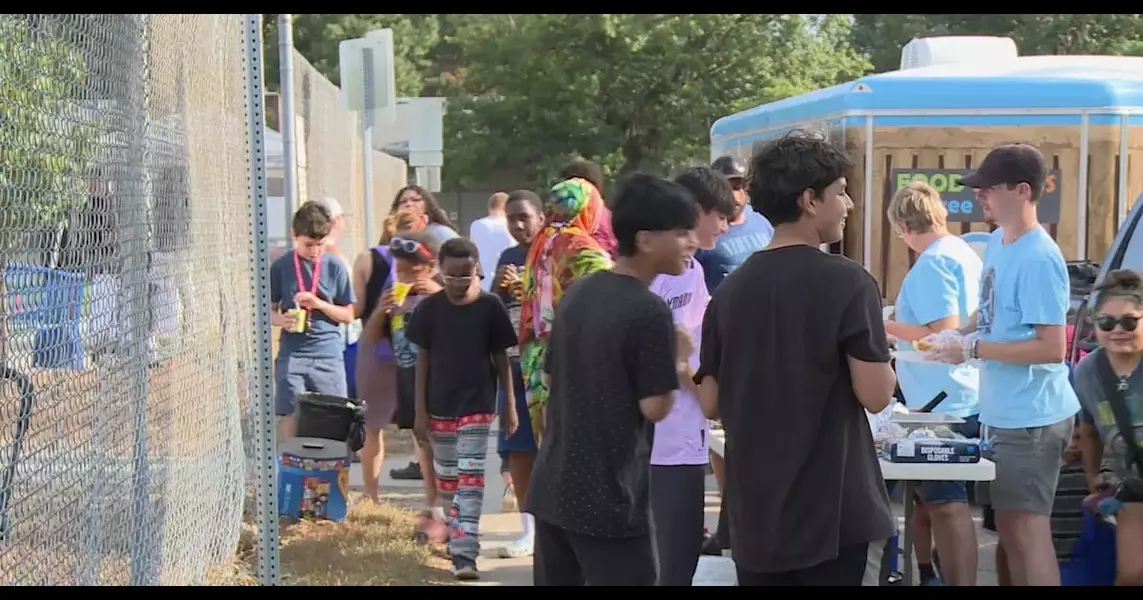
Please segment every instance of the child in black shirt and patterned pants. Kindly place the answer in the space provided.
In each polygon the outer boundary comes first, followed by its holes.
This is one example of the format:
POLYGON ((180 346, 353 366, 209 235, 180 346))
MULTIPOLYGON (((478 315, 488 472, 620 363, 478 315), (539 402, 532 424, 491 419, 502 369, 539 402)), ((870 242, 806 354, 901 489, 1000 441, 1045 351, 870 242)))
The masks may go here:
POLYGON ((415 435, 431 445, 440 501, 448 513, 449 535, 448 547, 456 577, 463 580, 478 578, 476 560, 479 554, 479 527, 484 491, 485 464, 491 423, 495 417, 498 383, 508 396, 501 425, 509 434, 517 425, 511 373, 506 351, 516 344, 516 334, 505 306, 498 297, 481 290, 478 253, 474 244, 465 238, 453 238, 442 244, 439 255, 444 290, 422 301, 407 326, 406 337, 420 348, 417 358, 415 391, 416 401, 415 435))

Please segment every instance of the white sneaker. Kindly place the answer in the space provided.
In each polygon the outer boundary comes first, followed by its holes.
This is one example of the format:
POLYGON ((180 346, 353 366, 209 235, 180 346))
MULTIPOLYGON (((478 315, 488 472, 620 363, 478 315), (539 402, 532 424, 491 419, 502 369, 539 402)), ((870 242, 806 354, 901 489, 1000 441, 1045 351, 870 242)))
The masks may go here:
POLYGON ((499 548, 499 558, 520 558, 532 556, 534 553, 534 536, 524 536, 515 540, 507 546, 499 548))
POLYGON ((519 510, 518 504, 513 485, 509 484, 505 489, 501 504, 501 513, 511 513, 518 512, 519 510))

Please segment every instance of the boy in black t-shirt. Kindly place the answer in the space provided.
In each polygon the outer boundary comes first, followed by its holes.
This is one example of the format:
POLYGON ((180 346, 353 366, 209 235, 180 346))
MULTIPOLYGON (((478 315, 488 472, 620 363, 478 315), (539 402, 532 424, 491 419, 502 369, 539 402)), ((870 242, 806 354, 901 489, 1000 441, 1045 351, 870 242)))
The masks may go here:
POLYGON ((679 275, 686 269, 696 247, 697 203, 680 184, 637 173, 623 183, 612 207, 612 226, 618 241, 619 257, 613 270, 593 273, 569 287, 557 308, 544 367, 550 381, 546 434, 541 444, 526 505, 536 519, 535 586, 655 585, 657 572, 651 537, 648 498, 651 425, 668 415, 681 377, 686 375, 689 338, 676 332, 669 306, 647 286, 659 274, 679 275))
POLYGON ((407 326, 406 337, 417 346, 415 391, 416 405, 414 432, 422 442, 431 444, 439 500, 449 509, 449 549, 456 577, 463 580, 478 579, 476 560, 479 554, 479 524, 484 492, 485 461, 491 422, 495 418, 497 385, 504 389, 507 399, 500 426, 511 434, 517 424, 511 372, 506 350, 516 344, 516 334, 504 304, 498 297, 480 289, 477 248, 469 239, 453 237, 441 246, 439 257, 444 289, 421 302, 407 326))

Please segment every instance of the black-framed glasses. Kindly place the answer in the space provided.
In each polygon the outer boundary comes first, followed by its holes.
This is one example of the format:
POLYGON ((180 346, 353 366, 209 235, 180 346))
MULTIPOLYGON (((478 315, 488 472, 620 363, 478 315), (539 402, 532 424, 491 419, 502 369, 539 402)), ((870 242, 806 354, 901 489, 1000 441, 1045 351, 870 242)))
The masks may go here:
POLYGON ((1112 332, 1118 325, 1124 332, 1134 332, 1137 328, 1141 317, 1136 315, 1124 315, 1119 317, 1103 314, 1095 316, 1094 322, 1101 331, 1108 332, 1112 332))

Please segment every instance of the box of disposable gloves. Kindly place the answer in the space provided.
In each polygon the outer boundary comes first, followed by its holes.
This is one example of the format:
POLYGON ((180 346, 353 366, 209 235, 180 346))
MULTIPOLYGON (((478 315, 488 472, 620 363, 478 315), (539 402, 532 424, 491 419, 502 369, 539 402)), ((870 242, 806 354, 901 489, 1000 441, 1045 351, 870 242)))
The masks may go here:
POLYGON ((916 439, 903 439, 892 442, 889 448, 889 461, 897 463, 925 463, 968 464, 980 462, 981 450, 978 440, 970 439, 945 439, 933 437, 916 439))

